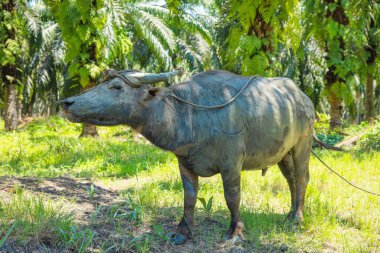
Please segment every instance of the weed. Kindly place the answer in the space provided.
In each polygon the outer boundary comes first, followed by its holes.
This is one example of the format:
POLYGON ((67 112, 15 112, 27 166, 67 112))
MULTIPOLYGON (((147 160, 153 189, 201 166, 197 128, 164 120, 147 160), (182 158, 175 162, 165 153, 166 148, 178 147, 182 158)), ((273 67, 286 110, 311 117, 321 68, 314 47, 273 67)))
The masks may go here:
POLYGON ((87 191, 89 199, 92 200, 93 200, 94 195, 95 193, 95 189, 93 184, 92 183, 90 187, 88 187, 87 191))
POLYGON ((135 201, 134 201, 130 195, 128 195, 128 203, 129 207, 131 210, 129 214, 130 221, 135 222, 143 219, 144 213, 143 206, 139 204, 135 201))
POLYGON ((3 235, 1 239, 0 240, 0 249, 3 246, 6 240, 10 234, 13 230, 15 226, 14 222, 11 227, 8 227, 10 228, 6 231, 6 230, 7 229, 3 228, 0 231, 0 235, 4 234, 2 233, 4 232, 7 231, 4 236, 3 235))
POLYGON ((206 200, 203 198, 198 198, 198 199, 201 203, 206 213, 206 217, 209 218, 211 217, 212 212, 212 208, 213 196, 211 196, 207 202, 206 204, 206 200))

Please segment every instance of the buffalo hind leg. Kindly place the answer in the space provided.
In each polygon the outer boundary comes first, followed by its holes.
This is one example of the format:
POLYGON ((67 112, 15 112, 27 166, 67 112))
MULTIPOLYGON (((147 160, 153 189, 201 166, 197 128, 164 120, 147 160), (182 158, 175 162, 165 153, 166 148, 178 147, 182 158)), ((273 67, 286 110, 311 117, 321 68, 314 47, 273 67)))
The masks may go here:
POLYGON ((313 138, 311 134, 310 136, 301 137, 298 143, 293 147, 292 152, 294 167, 294 173, 296 189, 295 203, 295 207, 294 211, 291 216, 290 219, 296 223, 301 224, 303 220, 303 213, 305 198, 306 189, 309 179, 309 162, 312 145, 313 138))
POLYGON ((183 186, 184 190, 184 214, 175 232, 172 236, 170 240, 173 244, 177 245, 185 243, 191 236, 191 229, 194 224, 194 210, 197 199, 198 187, 198 176, 194 175, 191 171, 186 168, 180 163, 179 164, 180 172, 183 186))
POLYGON ((221 174, 223 182, 224 194, 226 202, 231 214, 231 221, 230 226, 224 237, 224 240, 229 240, 233 243, 243 240, 243 233, 244 225, 240 215, 239 207, 240 205, 241 183, 241 175, 240 177, 241 168, 235 168, 232 170, 228 170, 225 172, 222 171, 221 174))
POLYGON ((291 209, 289 213, 287 218, 289 219, 294 216, 294 215, 296 208, 296 181, 294 173, 294 166, 293 159, 291 151, 290 150, 278 164, 278 166, 286 179, 290 190, 291 196, 291 209))

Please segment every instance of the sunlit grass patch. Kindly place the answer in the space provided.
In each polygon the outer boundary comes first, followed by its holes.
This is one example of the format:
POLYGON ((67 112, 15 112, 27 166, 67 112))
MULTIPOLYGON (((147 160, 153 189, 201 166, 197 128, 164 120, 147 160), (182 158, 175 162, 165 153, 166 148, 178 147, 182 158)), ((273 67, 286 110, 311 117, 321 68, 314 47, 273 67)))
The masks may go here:
POLYGON ((37 121, 30 124, 26 127, 16 132, 0 132, 2 147, 0 150, 0 175, 14 175, 48 177, 54 177, 68 175, 79 177, 127 177, 151 168, 160 164, 165 163, 172 158, 169 154, 161 151, 151 145, 144 143, 137 143, 133 141, 130 128, 126 127, 102 128, 98 128, 102 137, 100 139, 88 138, 78 138, 80 131, 80 124, 71 124, 60 118, 51 118, 44 121, 37 121))

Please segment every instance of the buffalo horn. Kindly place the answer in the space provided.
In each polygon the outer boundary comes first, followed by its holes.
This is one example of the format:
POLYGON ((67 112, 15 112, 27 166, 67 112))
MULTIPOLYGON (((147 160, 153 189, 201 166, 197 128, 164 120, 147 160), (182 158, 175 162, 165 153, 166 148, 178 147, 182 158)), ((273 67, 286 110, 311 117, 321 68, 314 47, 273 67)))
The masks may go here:
POLYGON ((167 80, 182 73, 182 69, 178 69, 170 72, 166 72, 157 74, 150 73, 134 72, 132 72, 126 73, 126 76, 135 78, 142 84, 151 84, 167 80))

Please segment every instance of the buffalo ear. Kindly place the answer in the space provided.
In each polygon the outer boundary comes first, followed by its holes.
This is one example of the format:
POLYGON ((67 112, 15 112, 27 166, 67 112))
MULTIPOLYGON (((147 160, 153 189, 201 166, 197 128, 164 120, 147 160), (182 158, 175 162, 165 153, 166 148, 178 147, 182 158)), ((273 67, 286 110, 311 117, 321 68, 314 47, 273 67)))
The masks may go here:
POLYGON ((161 87, 153 87, 148 90, 148 91, 150 95, 150 96, 154 97, 158 94, 159 94, 162 89, 161 87))

